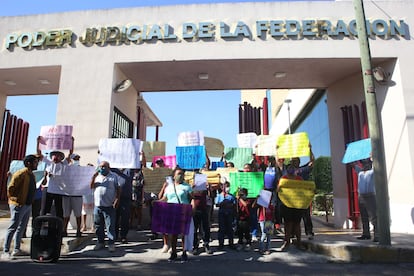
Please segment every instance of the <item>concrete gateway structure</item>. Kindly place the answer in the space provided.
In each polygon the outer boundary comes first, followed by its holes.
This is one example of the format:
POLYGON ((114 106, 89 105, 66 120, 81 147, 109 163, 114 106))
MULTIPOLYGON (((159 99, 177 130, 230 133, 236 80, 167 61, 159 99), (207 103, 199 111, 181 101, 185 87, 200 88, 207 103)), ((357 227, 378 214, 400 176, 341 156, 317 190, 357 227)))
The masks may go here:
MULTIPOLYGON (((335 222, 337 226, 347 226, 349 194, 347 190, 347 168, 341 162, 346 143, 343 112, 344 107, 360 106, 364 99, 359 46, 356 35, 353 1, 322 1, 318 2, 282 2, 188 5, 85 11, 0 18, 0 105, 4 109, 8 95, 58 94, 56 124, 73 125, 77 151, 85 162, 95 163, 97 144, 100 138, 113 136, 113 119, 115 115, 124 118, 138 130, 134 136, 145 140, 147 126, 162 124, 142 99, 141 92, 185 90, 256 89, 321 89, 327 92, 334 189, 335 222), (133 83, 124 93, 115 93, 118 84, 127 79, 133 83)), ((414 24, 414 1, 379 1, 366 1, 365 8, 369 33, 373 67, 381 67, 388 79, 376 85, 378 107, 382 120, 391 211, 391 232, 414 232, 414 148, 412 144, 414 133, 414 121, 413 42, 410 29, 414 24)))

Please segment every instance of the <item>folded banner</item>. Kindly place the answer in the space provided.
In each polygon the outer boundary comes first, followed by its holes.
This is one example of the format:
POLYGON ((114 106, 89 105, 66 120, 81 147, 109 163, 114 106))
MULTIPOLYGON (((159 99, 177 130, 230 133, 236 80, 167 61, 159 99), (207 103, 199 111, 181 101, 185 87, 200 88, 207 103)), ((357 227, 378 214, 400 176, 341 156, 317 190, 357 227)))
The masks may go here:
POLYGON ((171 234, 177 235, 179 234, 188 235, 192 216, 192 208, 191 204, 184 204, 168 203, 160 201, 153 201, 152 225, 151 226, 152 232, 171 234))
POLYGON ((371 144, 371 140, 372 139, 369 138, 365 139, 349 143, 346 148, 346 150, 342 160, 342 163, 346 164, 349 163, 364 159, 370 158, 372 149, 371 144))
POLYGON ((309 181, 293 180, 289 179, 281 178, 279 182, 279 192, 278 194, 280 199, 284 205, 290 208, 303 209, 307 209, 310 205, 313 199, 315 192, 315 184, 313 181, 309 181))

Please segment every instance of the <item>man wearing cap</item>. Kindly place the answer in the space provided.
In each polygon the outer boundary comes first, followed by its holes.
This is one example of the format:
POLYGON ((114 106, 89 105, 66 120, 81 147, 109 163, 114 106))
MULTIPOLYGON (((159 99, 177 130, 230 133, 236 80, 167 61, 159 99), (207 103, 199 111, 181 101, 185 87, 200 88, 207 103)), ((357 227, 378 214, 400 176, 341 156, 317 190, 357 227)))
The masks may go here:
POLYGON ((20 249, 21 240, 23 232, 26 228, 31 212, 31 206, 34 198, 36 187, 35 177, 33 171, 37 169, 39 159, 34 155, 27 155, 23 161, 25 167, 19 170, 13 174, 7 190, 8 201, 10 210, 10 224, 7 230, 3 248, 2 259, 9 259, 13 257, 22 255, 22 251, 20 249), (10 255, 10 247, 13 236, 14 236, 14 250, 10 255))

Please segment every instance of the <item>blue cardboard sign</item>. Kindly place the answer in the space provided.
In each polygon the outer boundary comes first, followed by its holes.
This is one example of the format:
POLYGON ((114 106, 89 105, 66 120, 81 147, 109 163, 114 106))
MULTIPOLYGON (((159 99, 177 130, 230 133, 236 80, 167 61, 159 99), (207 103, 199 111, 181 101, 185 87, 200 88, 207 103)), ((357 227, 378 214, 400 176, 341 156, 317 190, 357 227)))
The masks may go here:
POLYGON ((349 163, 364 159, 370 158, 372 149, 371 144, 371 140, 372 139, 369 138, 365 139, 349 143, 347 146, 345 153, 341 162, 345 164, 349 163))

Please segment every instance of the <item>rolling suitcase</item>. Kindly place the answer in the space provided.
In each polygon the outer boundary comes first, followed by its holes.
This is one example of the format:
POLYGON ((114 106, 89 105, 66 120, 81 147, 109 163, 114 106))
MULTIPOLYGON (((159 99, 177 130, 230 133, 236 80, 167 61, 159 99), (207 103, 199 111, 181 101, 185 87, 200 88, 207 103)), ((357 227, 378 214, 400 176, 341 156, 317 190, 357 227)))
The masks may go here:
POLYGON ((39 216, 34 219, 33 226, 33 230, 31 240, 31 248, 30 252, 32 260, 38 262, 57 262, 60 256, 61 247, 62 241, 62 234, 63 222, 61 218, 54 216, 48 215, 43 216, 39 216))

